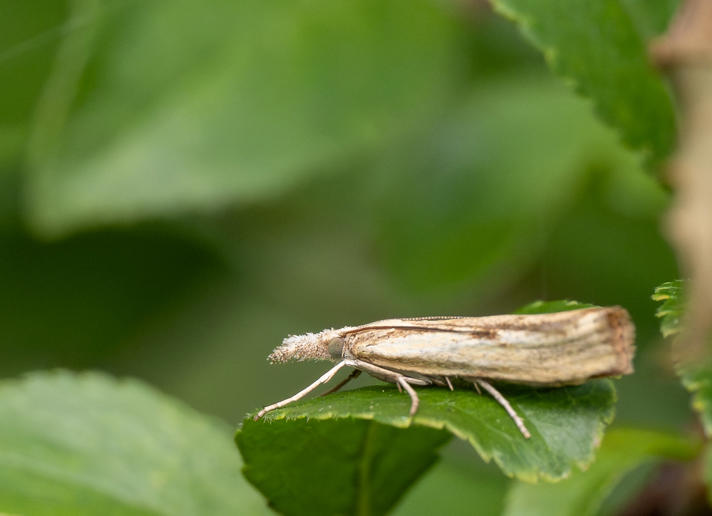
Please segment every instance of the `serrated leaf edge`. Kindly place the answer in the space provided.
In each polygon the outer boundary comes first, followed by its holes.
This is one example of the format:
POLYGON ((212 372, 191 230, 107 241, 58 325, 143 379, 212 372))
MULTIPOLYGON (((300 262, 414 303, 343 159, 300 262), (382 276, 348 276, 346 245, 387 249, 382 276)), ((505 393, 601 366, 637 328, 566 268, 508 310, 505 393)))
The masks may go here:
MULTIPOLYGON (((654 158, 655 152, 654 146, 648 142, 634 142, 624 129, 618 125, 612 115, 606 112, 596 99, 577 78, 561 68, 556 47, 545 43, 536 33, 533 29, 534 22, 523 14, 497 0, 491 0, 490 4, 495 12, 517 25, 522 34, 535 48, 541 52, 549 68, 569 87, 578 95, 590 103, 591 108, 598 118, 608 127, 614 131, 620 141, 630 150, 639 152, 647 163, 654 158)), ((631 16, 626 10, 626 15, 631 16)))
MULTIPOLYGON (((608 380, 612 397, 610 408, 598 421, 594 429, 591 448, 589 454, 584 459, 570 461, 560 475, 552 475, 539 471, 531 471, 527 470, 513 471, 506 467, 500 457, 496 454, 491 454, 486 452, 476 437, 455 427, 448 422, 418 415, 412 419, 406 415, 391 421, 380 420, 375 412, 362 412, 343 416, 332 411, 309 415, 292 416, 278 411, 268 415, 262 420, 266 423, 277 421, 305 420, 354 419, 372 421, 402 429, 408 428, 412 425, 420 425, 439 430, 446 430, 459 439, 469 442, 485 463, 493 461, 506 476, 529 483, 548 482, 558 482, 569 477, 573 471, 574 464, 580 471, 585 471, 593 461, 597 450, 600 446, 605 429, 615 419, 615 404, 618 399, 617 392, 612 383, 608 380)), ((247 414, 246 419, 251 419, 256 412, 247 414)))

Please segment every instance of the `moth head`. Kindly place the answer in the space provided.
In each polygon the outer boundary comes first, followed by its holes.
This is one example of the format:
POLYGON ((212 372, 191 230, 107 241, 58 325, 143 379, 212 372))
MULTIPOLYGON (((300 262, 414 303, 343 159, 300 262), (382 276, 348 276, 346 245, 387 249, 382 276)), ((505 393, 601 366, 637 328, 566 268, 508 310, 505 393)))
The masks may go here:
POLYGON ((291 336, 284 339, 282 345, 278 347, 269 355, 268 359, 273 363, 290 361, 319 360, 341 360, 343 349, 345 341, 341 334, 349 328, 342 328, 337 330, 331 329, 327 329, 317 333, 308 333, 303 335, 291 336))

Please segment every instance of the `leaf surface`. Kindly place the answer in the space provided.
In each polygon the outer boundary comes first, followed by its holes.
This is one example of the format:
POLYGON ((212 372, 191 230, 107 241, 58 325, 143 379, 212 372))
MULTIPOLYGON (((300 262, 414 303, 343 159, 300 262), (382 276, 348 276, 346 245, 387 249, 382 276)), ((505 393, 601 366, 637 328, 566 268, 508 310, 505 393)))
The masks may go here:
MULTIPOLYGON (((708 356, 695 361, 677 365, 677 372, 683 385, 692 395, 692 406, 699 415, 704 432, 708 439, 712 436, 712 359, 708 356)), ((660 327, 664 336, 677 336, 682 330, 682 320, 685 309, 685 280, 674 280, 663 284, 656 288, 652 297, 656 301, 662 302, 655 314, 661 318, 660 327)), ((704 479, 708 487, 712 485, 712 452, 708 446, 704 453, 704 479)), ((708 498, 712 503, 712 496, 708 491, 708 498)))
MULTIPOLYGON (((367 420, 403 429, 423 427, 446 430, 456 436, 469 442, 485 461, 493 460, 505 474, 527 481, 558 480, 567 476, 574 466, 585 467, 592 460, 596 443, 600 440, 604 426, 612 420, 615 391, 609 380, 596 380, 577 387, 542 389, 515 387, 499 389, 525 421, 533 437, 527 441, 501 406, 491 397, 479 394, 472 388, 463 384, 452 392, 444 388, 417 388, 421 406, 413 421, 408 416, 410 398, 392 386, 368 387, 301 402, 270 413, 256 423, 247 418, 240 433, 259 433, 272 426, 281 426, 296 435, 303 431, 305 423, 323 420, 367 420)), ((248 469, 250 465, 250 450, 242 444, 241 449, 248 469)), ((335 462, 331 465, 336 469, 340 466, 335 462)))
POLYGON ((0 84, 2 84, 2 95, 0 101, 0 176, 7 172, 2 168, 22 154, 24 142, 29 132, 37 96, 40 92, 50 72, 54 55, 62 30, 66 30, 71 23, 66 18, 66 2, 50 0, 39 0, 31 3, 19 3, 12 5, 12 9, 3 9, 4 16, 0 17, 0 84))
POLYGON ((709 358, 696 364, 689 364, 678 367, 678 373, 684 386, 692 395, 692 407, 699 413, 704 429, 705 433, 708 437, 712 436, 712 362, 709 358))
POLYGON ((450 433, 426 427, 403 429, 363 418, 309 417, 290 421, 286 424, 271 419, 266 423, 246 419, 241 430, 237 435, 237 442, 245 460, 244 474, 248 480, 269 496, 270 504, 283 514, 385 514, 408 488, 437 458, 436 450, 451 438, 450 433))
POLYGON ((31 152, 33 168, 28 187, 28 214, 37 229, 50 235, 82 227, 197 211, 211 211, 223 205, 250 203, 279 195, 337 161, 387 144, 430 118, 450 96, 461 72, 457 22, 447 10, 427 0, 369 0, 355 3, 275 1, 218 2, 207 10, 185 0, 144 4, 128 2, 114 12, 100 2, 76 2, 73 16, 95 20, 87 27, 71 33, 64 42, 37 119, 31 152))
MULTIPOLYGON (((660 74, 654 71, 647 57, 645 38, 638 30, 625 4, 620 0, 604 0, 593 2, 585 0, 547 0, 536 2, 524 0, 493 0, 494 9, 518 24, 524 34, 544 55, 551 68, 568 81, 581 93, 592 100, 597 111, 604 121, 618 129, 627 144, 642 151, 652 163, 659 164, 672 150, 675 139, 675 118, 672 102, 660 74)), ((633 11, 638 21, 652 32, 660 29, 662 18, 671 14, 669 2, 663 2, 660 7, 649 9, 640 8, 633 11)))
POLYGON ((622 0, 622 4, 626 9, 635 23, 637 29, 644 37, 651 38, 657 36, 664 32, 672 18, 678 7, 680 0, 661 0, 651 1, 629 0, 622 0))
POLYGON ((75 374, 60 371, 48 373, 33 373, 20 380, 0 381, 0 510, 4 513, 60 516, 65 515, 197 515, 270 514, 264 502, 240 476, 240 459, 230 442, 229 431, 224 425, 203 416, 135 380, 117 380, 99 373, 75 374))
POLYGON ((681 331, 681 323, 684 310, 684 280, 674 280, 663 284, 655 288, 652 299, 661 303, 656 312, 656 316, 661 319, 660 324, 660 330, 664 337, 673 336, 677 334, 681 331))
MULTIPOLYGON (((692 406, 699 413, 706 436, 712 435, 712 361, 707 357, 696 361, 677 365, 677 372, 684 386, 692 395, 692 406)), ((656 316, 660 318, 660 330, 665 337, 678 335, 682 330, 682 321, 685 309, 685 280, 675 280, 664 283, 656 288, 652 297, 654 300, 662 303, 656 311, 656 316)))

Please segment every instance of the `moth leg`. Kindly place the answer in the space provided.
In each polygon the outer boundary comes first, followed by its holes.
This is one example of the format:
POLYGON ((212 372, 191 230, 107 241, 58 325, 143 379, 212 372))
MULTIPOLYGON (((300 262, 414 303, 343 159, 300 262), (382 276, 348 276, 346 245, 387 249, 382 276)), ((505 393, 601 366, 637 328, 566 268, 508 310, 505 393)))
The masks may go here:
POLYGON ((419 406, 419 399, 416 392, 410 385, 407 380, 405 376, 399 376, 397 385, 401 385, 406 391, 409 395, 411 399, 411 407, 409 412, 409 416, 412 417, 416 414, 419 406))
POLYGON ((449 378, 450 377, 445 376, 444 378, 447 385, 450 391, 454 391, 453 385, 452 384, 449 378))
POLYGON ((320 395, 321 396, 325 396, 332 393, 336 392, 340 389, 351 380, 356 378, 360 375, 362 371, 358 369, 354 369, 350 374, 350 375, 343 380, 333 388, 320 395))
POLYGON ((476 379, 472 381, 474 382, 473 383, 475 388, 478 394, 480 395, 482 394, 480 388, 478 384, 478 381, 476 379))
POLYGON ((424 378, 430 383, 441 387, 445 387, 448 385, 445 379, 445 377, 431 376, 425 376, 424 378))
POLYGON ((479 384, 492 395, 492 396, 506 411, 512 419, 523 436, 528 440, 531 436, 522 419, 511 406, 504 396, 489 383, 480 379, 474 380, 475 385, 479 384))
POLYGON ((411 399, 411 406, 409 414, 412 418, 417 411, 419 406, 419 399, 415 390, 411 387, 411 383, 417 385, 429 385, 428 381, 416 378, 411 378, 397 372, 371 364, 367 362, 355 359, 352 359, 344 361, 353 367, 363 370, 372 374, 378 378, 395 384, 399 389, 403 388, 409 395, 411 399))
POLYGON ((342 361, 328 371, 313 383, 301 391, 292 396, 291 397, 276 403, 265 407, 254 416, 254 420, 256 421, 267 413, 271 411, 285 406, 304 397, 319 386, 331 380, 342 367, 349 365, 348 361, 342 361))
POLYGON ((382 367, 357 359, 345 359, 346 364, 352 367, 362 370, 383 381, 398 384, 398 377, 406 378, 409 384, 414 385, 430 385, 433 383, 430 379, 411 377, 400 372, 382 367))

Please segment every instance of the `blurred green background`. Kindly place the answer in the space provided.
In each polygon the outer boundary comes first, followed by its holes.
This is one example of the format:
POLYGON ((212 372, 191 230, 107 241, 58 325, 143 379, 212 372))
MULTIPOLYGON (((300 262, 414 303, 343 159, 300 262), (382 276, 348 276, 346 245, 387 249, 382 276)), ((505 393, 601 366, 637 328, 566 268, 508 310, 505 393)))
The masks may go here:
MULTIPOLYGON (((398 316, 507 313, 532 300, 567 298, 604 305, 623 304, 638 325, 637 375, 620 380, 617 422, 678 430, 690 421, 687 396, 672 378, 654 317, 653 287, 679 275, 673 253, 661 232, 660 219, 670 199, 636 154, 624 148, 616 134, 597 119, 590 104, 548 71, 541 56, 522 39, 512 24, 493 14, 484 2, 459 0, 257 1, 199 3, 80 0, 37 1, 0 3, 0 326, 2 330, 0 373, 6 377, 45 368, 99 369, 144 380, 200 409, 237 425, 247 411, 294 393, 327 367, 325 363, 270 366, 264 358, 286 335, 398 316)), ((454 444, 443 464, 421 484, 411 503, 427 504, 425 492, 467 470, 491 493, 478 500, 484 512, 500 508, 506 479, 454 444)), ((652 20, 653 35, 665 22, 652 20)))

